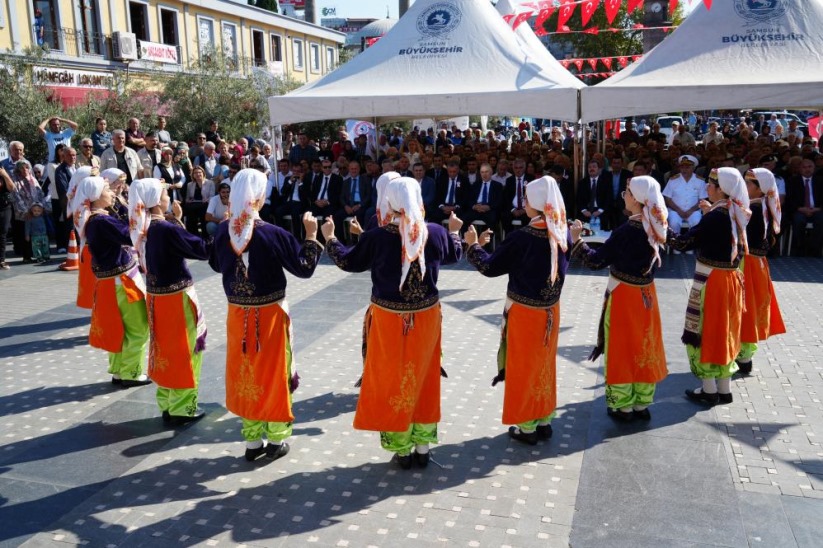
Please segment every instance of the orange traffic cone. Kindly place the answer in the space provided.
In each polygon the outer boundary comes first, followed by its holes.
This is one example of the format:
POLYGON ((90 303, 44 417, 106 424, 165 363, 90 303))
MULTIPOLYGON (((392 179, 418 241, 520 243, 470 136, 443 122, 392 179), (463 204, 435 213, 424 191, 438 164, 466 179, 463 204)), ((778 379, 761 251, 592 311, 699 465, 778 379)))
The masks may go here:
POLYGON ((71 230, 68 251, 66 261, 58 267, 60 270, 67 271, 79 270, 79 261, 78 248, 74 230, 71 230))

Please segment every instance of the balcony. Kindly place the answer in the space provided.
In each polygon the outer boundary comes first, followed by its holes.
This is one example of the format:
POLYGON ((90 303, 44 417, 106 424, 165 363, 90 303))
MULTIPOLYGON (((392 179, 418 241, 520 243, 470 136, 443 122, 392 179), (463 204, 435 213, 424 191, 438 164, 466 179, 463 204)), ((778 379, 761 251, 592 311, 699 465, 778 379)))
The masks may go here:
POLYGON ((64 55, 76 57, 94 57, 111 58, 110 37, 99 33, 90 33, 69 28, 50 28, 44 29, 43 46, 51 51, 63 53, 64 55))

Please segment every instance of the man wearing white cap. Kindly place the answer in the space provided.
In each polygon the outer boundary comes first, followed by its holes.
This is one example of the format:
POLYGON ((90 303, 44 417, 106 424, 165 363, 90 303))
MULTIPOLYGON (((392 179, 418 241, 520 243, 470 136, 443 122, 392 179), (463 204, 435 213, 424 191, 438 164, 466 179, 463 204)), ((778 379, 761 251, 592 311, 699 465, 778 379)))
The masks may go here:
POLYGON ((689 155, 684 155, 679 157, 680 174, 670 179, 662 193, 670 213, 668 220, 670 228, 678 235, 685 221, 689 227, 694 227, 701 219, 702 213, 698 205, 701 199, 707 199, 705 182, 693 173, 698 161, 696 157, 689 155))

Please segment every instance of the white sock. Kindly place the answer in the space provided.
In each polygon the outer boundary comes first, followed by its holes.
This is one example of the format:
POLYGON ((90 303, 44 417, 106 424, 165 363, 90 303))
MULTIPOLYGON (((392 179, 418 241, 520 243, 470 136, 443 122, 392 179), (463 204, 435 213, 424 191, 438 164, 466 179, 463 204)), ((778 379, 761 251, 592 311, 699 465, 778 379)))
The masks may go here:
POLYGON ((117 380, 121 380, 121 376, 118 374, 114 374, 112 377, 112 378, 117 380))
POLYGON ((542 419, 538 421, 538 426, 549 426, 551 423, 551 418, 547 419, 542 419))
POLYGON ((262 447, 263 443, 262 439, 260 440, 250 441, 246 441, 246 448, 249 449, 258 449, 262 447))
POLYGON ((646 405, 635 405, 633 408, 634 411, 642 411, 648 408, 648 406, 646 405))
POLYGON ((627 407, 621 408, 620 407, 619 411, 627 414, 632 412, 633 408, 630 406, 627 407))
POLYGON ((713 394, 717 393, 717 387, 716 382, 714 378, 707 379, 702 379, 702 392, 706 394, 713 394))
POLYGON ((146 374, 142 374, 134 380, 142 382, 148 380, 148 378, 146 374))
POLYGON ((417 444, 415 447, 415 451, 419 454, 428 454, 430 449, 428 444, 417 444))
POLYGON ((729 378, 722 379, 717 379, 717 384, 718 392, 724 394, 729 394, 731 391, 730 387, 731 379, 729 378))

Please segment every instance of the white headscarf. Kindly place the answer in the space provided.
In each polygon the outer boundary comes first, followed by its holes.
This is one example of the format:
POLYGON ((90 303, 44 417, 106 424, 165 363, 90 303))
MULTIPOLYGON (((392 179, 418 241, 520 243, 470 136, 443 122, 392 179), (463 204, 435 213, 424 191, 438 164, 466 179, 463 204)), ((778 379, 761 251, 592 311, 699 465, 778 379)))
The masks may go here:
POLYGON ((383 174, 379 177, 375 184, 375 188, 377 193, 376 207, 376 211, 378 226, 384 226, 390 223, 392 217, 388 201, 386 189, 389 182, 400 177, 400 174, 394 171, 390 171, 383 174))
POLYGON ((85 178, 76 185, 76 192, 74 200, 77 208, 74 213, 75 222, 80 240, 80 249, 84 247, 86 239, 85 232, 86 224, 92 213, 92 202, 98 200, 107 184, 103 178, 98 176, 91 176, 85 178))
POLYGON ((108 182, 110 186, 115 187, 120 178, 126 175, 123 171, 117 168, 110 168, 101 172, 100 176, 108 182))
POLYGON ((242 169, 232 181, 229 203, 229 234, 231 245, 235 253, 243 260, 248 244, 252 237, 254 228, 254 221, 259 218, 258 210, 265 201, 265 195, 267 180, 264 174, 255 169, 242 169))
POLYGON ((762 208, 763 212, 765 231, 764 238, 768 233, 769 217, 768 213, 771 212, 771 221, 773 229, 776 234, 780 233, 782 213, 778 191, 775 178, 772 172, 765 168, 755 168, 748 171, 745 178, 748 178, 750 173, 755 177, 761 190, 764 194, 763 201, 764 203, 762 208))
POLYGON ((741 242, 745 253, 748 253, 748 245, 746 231, 746 227, 751 216, 751 212, 749 208, 749 199, 744 179, 736 168, 722 167, 716 169, 717 178, 720 189, 728 196, 728 208, 732 222, 732 245, 731 259, 733 262, 738 255, 738 242, 741 242))
POLYGON ((544 176, 527 184, 526 189, 526 196, 530 207, 541 212, 545 218, 546 226, 548 233, 551 251, 551 265, 550 280, 552 284, 556 281, 558 270, 558 247, 565 253, 568 248, 568 229, 565 206, 559 187, 555 179, 550 176, 544 176))
POLYGON ((142 267, 146 268, 145 258, 147 233, 151 222, 150 208, 159 205, 164 187, 163 183, 159 179, 149 178, 135 180, 130 187, 129 214, 129 225, 131 240, 138 253, 139 260, 142 267))
POLYGON ((97 169, 90 166, 80 166, 75 172, 70 179, 67 191, 67 210, 66 214, 67 218, 72 218, 76 229, 78 225, 78 220, 76 214, 82 204, 82 201, 78 202, 77 198, 77 188, 81 181, 92 175, 92 170, 97 169))
POLYGON ((652 176, 636 176, 629 179, 629 189, 633 197, 643 205, 642 216, 642 223, 648 237, 648 243, 652 247, 654 254, 648 273, 656 263, 659 267, 662 263, 659 251, 660 245, 666 243, 668 225, 667 221, 668 211, 658 183, 652 176))
POLYGON ((420 204, 422 200, 420 185, 415 179, 407 177, 399 177, 389 182, 386 190, 388 207, 398 213, 400 234, 402 242, 402 272, 399 287, 402 289, 412 263, 418 259, 422 277, 426 270, 424 250, 428 235, 428 230, 420 204))

